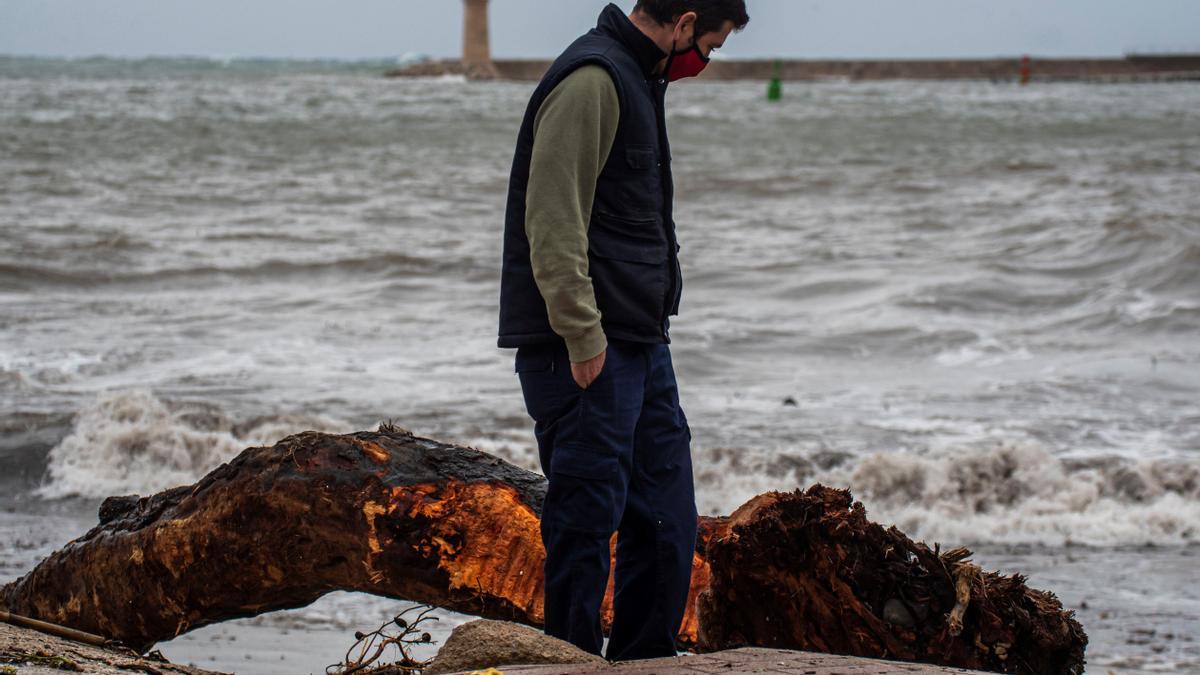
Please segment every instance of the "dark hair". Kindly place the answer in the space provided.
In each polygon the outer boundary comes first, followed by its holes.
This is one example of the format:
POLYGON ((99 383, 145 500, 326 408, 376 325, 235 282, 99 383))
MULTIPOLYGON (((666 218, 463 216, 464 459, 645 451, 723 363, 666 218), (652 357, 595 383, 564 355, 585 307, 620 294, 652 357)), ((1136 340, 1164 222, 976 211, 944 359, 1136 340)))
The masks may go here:
POLYGON ((744 0, 638 0, 634 11, 642 11, 660 24, 671 23, 684 13, 691 11, 697 13, 696 32, 697 36, 716 31, 727 21, 732 21, 736 30, 740 30, 748 24, 749 20, 744 0))

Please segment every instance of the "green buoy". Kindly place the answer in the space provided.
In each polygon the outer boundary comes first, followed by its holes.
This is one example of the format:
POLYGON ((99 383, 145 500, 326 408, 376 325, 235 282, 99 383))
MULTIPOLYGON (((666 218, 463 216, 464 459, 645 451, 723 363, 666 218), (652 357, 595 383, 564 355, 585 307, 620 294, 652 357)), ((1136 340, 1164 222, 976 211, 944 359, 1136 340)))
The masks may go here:
POLYGON ((774 74, 768 86, 767 97, 768 101, 780 101, 782 98, 782 79, 781 75, 782 67, 782 61, 776 60, 774 64, 774 74))

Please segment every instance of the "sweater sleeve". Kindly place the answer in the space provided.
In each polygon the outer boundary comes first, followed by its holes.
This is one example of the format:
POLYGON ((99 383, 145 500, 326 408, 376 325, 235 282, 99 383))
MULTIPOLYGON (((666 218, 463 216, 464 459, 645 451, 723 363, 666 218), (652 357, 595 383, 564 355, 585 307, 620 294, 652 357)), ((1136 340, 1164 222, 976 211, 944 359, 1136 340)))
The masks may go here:
POLYGON ((546 304, 551 328, 566 341, 571 362, 581 362, 595 357, 607 347, 588 267, 588 227, 598 178, 614 143, 620 111, 618 94, 612 78, 602 66, 588 64, 574 71, 555 87, 541 105, 534 120, 534 139, 526 199, 525 228, 531 251, 531 261, 535 282, 546 304))

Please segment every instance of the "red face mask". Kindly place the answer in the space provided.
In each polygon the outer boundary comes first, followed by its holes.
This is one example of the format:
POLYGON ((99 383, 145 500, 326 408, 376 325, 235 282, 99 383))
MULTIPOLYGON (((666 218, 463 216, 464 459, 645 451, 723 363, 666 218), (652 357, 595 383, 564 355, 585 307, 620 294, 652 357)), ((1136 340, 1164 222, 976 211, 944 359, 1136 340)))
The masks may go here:
POLYGON ((697 44, 679 54, 673 52, 668 60, 666 71, 669 81, 674 81, 699 75, 709 63, 710 59, 703 55, 697 44))

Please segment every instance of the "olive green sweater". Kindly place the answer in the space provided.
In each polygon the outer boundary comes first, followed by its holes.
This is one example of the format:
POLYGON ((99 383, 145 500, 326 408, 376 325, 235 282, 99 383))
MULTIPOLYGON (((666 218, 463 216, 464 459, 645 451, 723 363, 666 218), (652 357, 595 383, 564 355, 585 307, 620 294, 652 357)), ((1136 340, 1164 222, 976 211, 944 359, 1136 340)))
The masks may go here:
POLYGON ((526 199, 525 229, 531 250, 531 261, 535 282, 546 304, 551 328, 565 340, 571 362, 587 361, 606 349, 607 343, 588 270, 588 228, 597 179, 611 151, 619 120, 619 99, 613 79, 603 67, 589 64, 574 71, 553 89, 541 104, 534 121, 534 141, 526 199))

